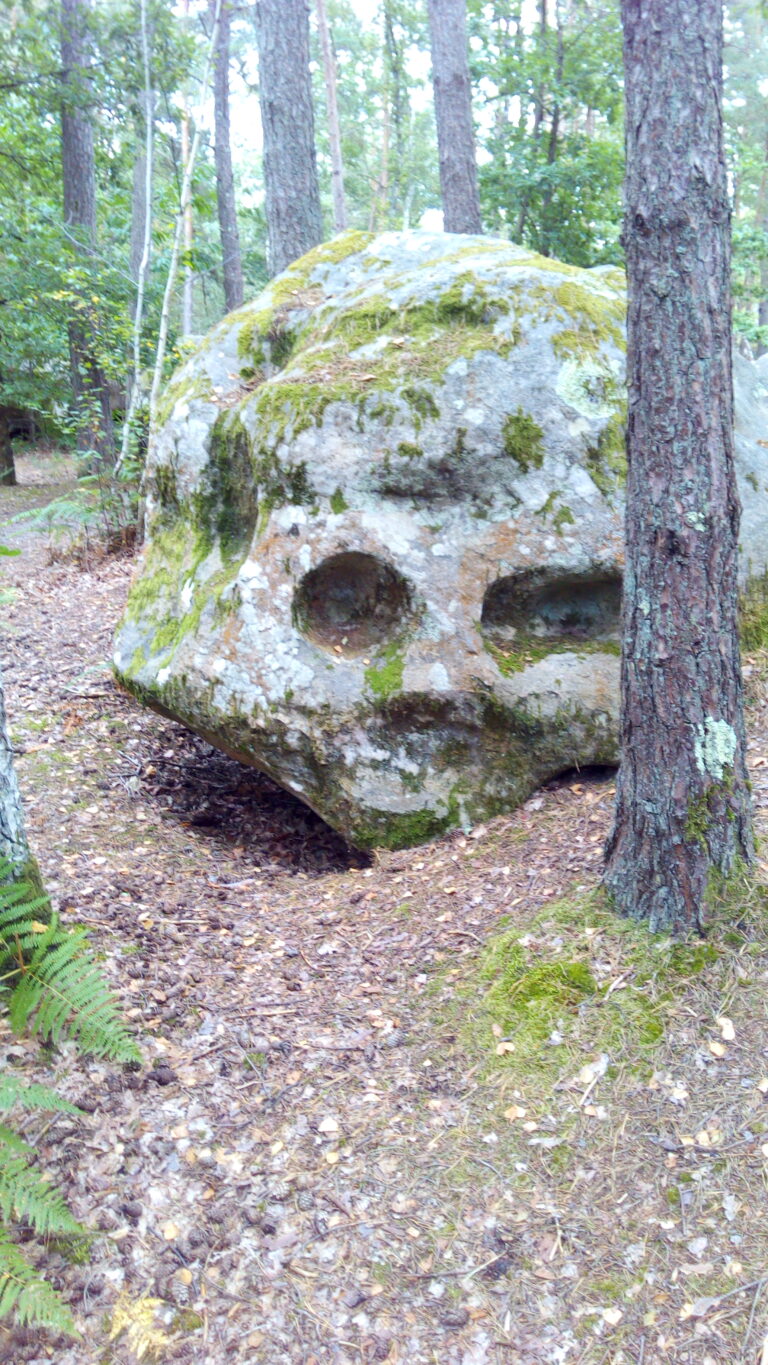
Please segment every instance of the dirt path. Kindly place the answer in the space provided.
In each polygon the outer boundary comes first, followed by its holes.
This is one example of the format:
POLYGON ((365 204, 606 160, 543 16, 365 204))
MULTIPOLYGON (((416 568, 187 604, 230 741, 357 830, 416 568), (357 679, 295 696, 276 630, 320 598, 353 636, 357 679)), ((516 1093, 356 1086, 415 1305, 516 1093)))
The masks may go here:
MULTIPOLYGON (((85 1222, 101 1231, 83 1265, 50 1248, 40 1259, 75 1311, 83 1336, 75 1345, 21 1332, 0 1334, 0 1360, 78 1365, 151 1359, 197 1363, 471 1365, 558 1362, 756 1361, 766 1331, 762 1294, 768 1239, 751 1214, 763 1194, 762 1079, 768 1068, 762 1001, 768 961, 754 933, 670 984, 642 977, 621 933, 550 910, 567 891, 595 882, 613 793, 607 774, 555 784, 511 817, 422 849, 364 860, 289 795, 167 721, 143 711, 110 680, 111 634, 127 590, 130 562, 111 560, 85 574, 69 563, 47 564, 44 536, 3 526, 25 546, 21 558, 4 562, 2 662, 30 834, 55 901, 67 917, 85 923, 141 1040, 146 1065, 138 1073, 120 1072, 61 1051, 54 1081, 85 1110, 83 1117, 29 1122, 41 1160, 85 1222), (526 951, 587 961, 601 988, 591 1012, 565 994, 552 1003, 554 1024, 522 1066, 522 1049, 484 1014, 480 953, 505 916, 512 916, 526 951), (629 985, 637 1002, 652 998, 664 1025, 644 1051, 627 1030, 596 1053, 608 1007, 629 985), (725 1015, 736 1020, 736 1043, 710 1048, 725 1015)), ((751 707, 756 799, 766 802, 765 704, 751 707)), ((30 487, 0 494, 0 524, 23 500, 44 495, 30 487)), ((9 1062, 37 1054, 2 1034, 9 1062)))

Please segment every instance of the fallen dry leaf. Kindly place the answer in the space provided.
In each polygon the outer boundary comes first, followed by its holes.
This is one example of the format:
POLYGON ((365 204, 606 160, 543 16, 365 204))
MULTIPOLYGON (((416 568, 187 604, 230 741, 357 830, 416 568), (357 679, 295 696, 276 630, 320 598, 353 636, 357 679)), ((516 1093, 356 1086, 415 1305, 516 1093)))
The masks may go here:
POLYGON ((504 1111, 504 1117, 512 1122, 525 1117, 527 1113, 527 1109, 517 1104, 513 1104, 504 1111))

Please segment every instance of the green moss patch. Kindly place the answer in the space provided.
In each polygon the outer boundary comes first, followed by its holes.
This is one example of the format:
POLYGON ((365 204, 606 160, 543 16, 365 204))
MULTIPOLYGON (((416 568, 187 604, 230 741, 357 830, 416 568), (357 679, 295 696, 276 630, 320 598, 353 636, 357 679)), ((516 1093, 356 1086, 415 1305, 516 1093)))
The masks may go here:
POLYGON ((692 972, 718 960, 718 949, 705 943, 682 944, 653 935, 613 914, 602 891, 596 891, 543 908, 523 926, 508 929, 491 942, 481 957, 472 989, 484 992, 470 1027, 474 1047, 483 1046, 489 1068, 502 1070, 528 1097, 534 1093, 543 1098, 548 1088, 579 1067, 579 1060, 604 1055, 611 1065, 625 1063, 650 1075, 653 1051, 663 1040, 676 997, 692 972))
POLYGON ((399 643, 393 642, 383 652, 376 661, 365 670, 365 683, 371 693, 379 700, 385 700, 402 689, 404 661, 404 650, 399 643))
POLYGON ((621 655, 620 642, 611 638, 591 640, 570 637, 538 636, 518 631, 512 646, 506 647, 484 636, 484 647, 494 660, 505 677, 519 672, 553 654, 574 654, 578 656, 597 654, 621 655))
POLYGON ((532 468, 541 468, 544 458, 543 430, 530 415, 524 412, 522 408, 518 408, 517 412, 506 417, 502 429, 502 436, 505 453, 516 462, 525 474, 532 468))
POLYGON ((588 447, 585 459, 586 468, 598 488, 605 497, 610 498, 618 488, 625 487, 627 474, 627 465, 625 439, 626 421, 626 400, 622 398, 620 408, 608 421, 602 430, 595 445, 588 447))

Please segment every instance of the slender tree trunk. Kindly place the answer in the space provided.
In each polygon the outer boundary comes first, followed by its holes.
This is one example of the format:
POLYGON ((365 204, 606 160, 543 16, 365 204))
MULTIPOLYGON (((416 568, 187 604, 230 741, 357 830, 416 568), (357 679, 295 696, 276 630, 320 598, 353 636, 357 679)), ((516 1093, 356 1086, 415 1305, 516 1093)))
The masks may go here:
MULTIPOLYGON (((554 187, 552 179, 549 179, 542 198, 541 223, 541 252, 547 258, 550 254, 550 217, 554 187)), ((555 6, 557 43, 556 52, 555 91, 559 93, 562 84, 564 67, 564 35, 560 0, 556 0, 555 6)), ((552 119, 547 144, 547 165, 552 168, 558 158, 561 112, 559 101, 556 101, 552 114, 552 119)))
POLYGON ((309 63, 309 26, 306 0, 256 0, 256 27, 259 58, 260 103, 264 142, 264 169, 269 267, 274 276, 322 240, 323 235, 314 140, 314 121, 309 63))
POLYGON ((466 0, 429 0, 432 70, 438 142, 440 178, 445 231, 457 233, 482 233, 482 226, 479 203, 468 57, 466 0))
POLYGON ((0 407, 0 486, 9 486, 17 483, 11 435, 11 424, 7 408, 0 407))
MULTIPOLYGON (((156 352, 149 399, 150 421, 150 445, 156 432, 159 396, 162 385, 172 301, 176 284, 183 235, 185 210, 191 196, 192 178, 200 143, 200 122, 198 118, 191 144, 188 162, 185 168, 180 193, 180 202, 160 316, 156 352)), ((217 43, 221 9, 221 0, 213 0, 213 25, 201 87, 201 102, 207 97, 217 43)))
MULTIPOLYGON (((536 89, 534 104, 534 119, 532 133, 532 143, 535 154, 539 147, 544 119, 544 111, 546 92, 543 73, 536 89)), ((522 243, 529 213, 531 196, 527 188, 523 194, 517 217, 514 241, 522 243)), ((542 65, 542 72, 548 37, 548 19, 547 0, 539 0, 539 28, 542 65)))
MULTIPOLYGON (((766 241, 768 241, 768 136, 765 142, 764 158, 765 158, 758 199, 757 218, 758 225, 762 228, 766 241)), ((758 304, 758 326, 768 328, 768 260, 764 257, 760 260, 759 269, 759 275, 760 287, 762 296, 758 304)), ((768 351, 768 341, 761 341, 757 343, 756 352, 758 357, 765 355, 768 351)))
POLYGON ((230 311, 240 306, 244 298, 243 276, 231 154, 229 100, 230 33, 231 11, 230 0, 223 0, 221 11, 214 70, 214 143, 218 215, 222 254, 222 275, 226 310, 230 311))
POLYGON ((148 0, 139 0, 143 77, 142 101, 144 106, 143 150, 137 150, 134 166, 130 261, 131 275, 136 287, 136 294, 132 304, 132 367, 129 379, 120 453, 114 470, 116 477, 138 443, 135 430, 136 420, 143 400, 141 347, 146 283, 149 271, 152 233, 152 202, 154 159, 154 118, 155 96, 152 86, 148 0))
POLYGON ((30 853, 25 829, 21 799, 13 762, 13 751, 10 740, 5 709, 2 678, 0 672, 0 857, 8 861, 12 869, 10 881, 26 881, 35 895, 41 894, 43 890, 38 867, 35 859, 30 853))
MULTIPOLYGON (((183 206, 183 247, 185 259, 183 276, 180 331, 182 337, 190 336, 193 328, 193 297, 194 273, 191 263, 194 235, 191 193, 183 206)), ((181 118, 181 151, 182 173, 185 177, 190 161, 190 130, 189 93, 187 88, 185 92, 181 118)), ((189 15, 189 0, 184 0, 183 10, 186 22, 189 15)))
MULTIPOLYGON (((147 163, 144 131, 137 119, 136 134, 136 151, 133 165, 131 211, 130 261, 129 267, 132 282, 137 285, 144 248, 145 225, 147 216, 147 163)), ((136 298, 131 300, 131 316, 135 316, 136 298)))
POLYGON ((605 881, 619 909, 661 931, 700 930, 709 876, 753 857, 737 625, 737 553, 740 510, 734 475, 731 356, 729 211, 721 122, 722 0, 622 0, 625 60, 627 164, 624 231, 629 281, 628 343, 629 403, 625 590, 622 663, 622 757, 613 830, 608 842, 605 881))
MULTIPOLYGON (((96 233, 95 168, 93 130, 84 106, 88 93, 87 46, 88 0, 61 0, 61 46, 62 80, 61 130, 64 224, 83 257, 92 255, 96 233)), ((97 463, 109 463, 115 452, 108 385, 94 350, 97 323, 92 304, 88 302, 71 321, 69 327, 70 362, 74 402, 78 418, 78 449, 95 454, 97 463)))
POLYGON ((368 227, 369 232, 375 232, 378 228, 379 211, 383 207, 385 211, 389 198, 390 135, 390 111, 389 100, 385 92, 383 103, 383 118, 381 148, 381 167, 379 177, 374 183, 368 227))
POLYGON ((337 233, 347 230, 348 222, 344 186, 344 177, 340 125, 338 111, 336 62, 329 29, 325 0, 315 0, 319 36, 320 40, 326 91, 328 127, 331 161, 332 193, 334 210, 334 225, 337 233))
POLYGON ((409 113, 408 90, 405 68, 404 39, 398 40, 396 29, 397 16, 393 11, 392 0, 384 0, 383 8, 384 30, 384 51, 387 73, 387 93, 391 112, 389 122, 391 155, 389 166, 389 222, 398 222, 402 212, 403 182, 406 160, 408 117, 409 113))

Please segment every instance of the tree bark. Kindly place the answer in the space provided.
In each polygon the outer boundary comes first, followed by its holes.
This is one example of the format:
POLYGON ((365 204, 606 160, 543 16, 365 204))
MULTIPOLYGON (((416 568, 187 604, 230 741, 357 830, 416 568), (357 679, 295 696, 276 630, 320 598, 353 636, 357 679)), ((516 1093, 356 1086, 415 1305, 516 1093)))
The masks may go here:
POLYGON ((221 7, 219 34, 215 58, 213 87, 214 95, 214 146, 218 215, 222 255, 222 275, 226 310, 230 311, 243 304, 244 288, 231 153, 229 99, 230 30, 231 15, 230 0, 225 0, 221 7))
POLYGON ((27 881, 35 895, 41 894, 43 889, 36 860, 30 853, 26 836, 21 798, 14 768, 12 748, 8 731, 4 700, 2 675, 0 671, 0 856, 10 863, 12 870, 11 881, 27 881))
POLYGON ((627 162, 624 230, 629 282, 628 345, 629 397, 626 562, 622 663, 622 756, 613 829, 608 842, 605 882, 619 910, 659 931, 702 929, 708 880, 713 869, 724 874, 753 856, 750 804, 746 780, 742 689, 737 630, 737 553, 740 510, 734 475, 731 354, 729 209, 721 121, 722 0, 622 0, 625 57, 627 162))
POLYGON ((322 240, 323 236, 314 139, 314 121, 309 63, 309 26, 306 0, 256 0, 256 28, 259 59, 260 102, 264 145, 265 202, 268 232, 268 255, 270 274, 277 274, 322 240))
POLYGON ((344 185, 344 175, 337 93, 337 77, 336 62, 330 35, 325 0, 315 0, 317 20, 321 49, 326 91, 328 130, 331 160, 332 193, 334 210, 334 225, 336 232, 346 231, 348 223, 344 185))
POLYGON ((438 143, 440 178, 445 231, 455 233, 482 233, 478 192, 474 134, 472 118, 466 14, 466 0, 429 0, 432 71, 438 143))
MULTIPOLYGON (((92 256, 96 235, 95 164, 93 130, 84 105, 88 95, 87 44, 88 0, 61 0, 61 51, 62 73, 61 134, 64 223, 82 256, 92 256)), ((69 325, 70 364, 73 395, 78 422, 77 444, 80 451, 94 454, 96 464, 109 463, 115 451, 108 384, 95 352, 97 322, 92 304, 88 301, 73 317, 69 325)))
POLYGON ((0 406, 0 486, 16 485, 17 481, 11 435, 11 424, 8 409, 0 406))

